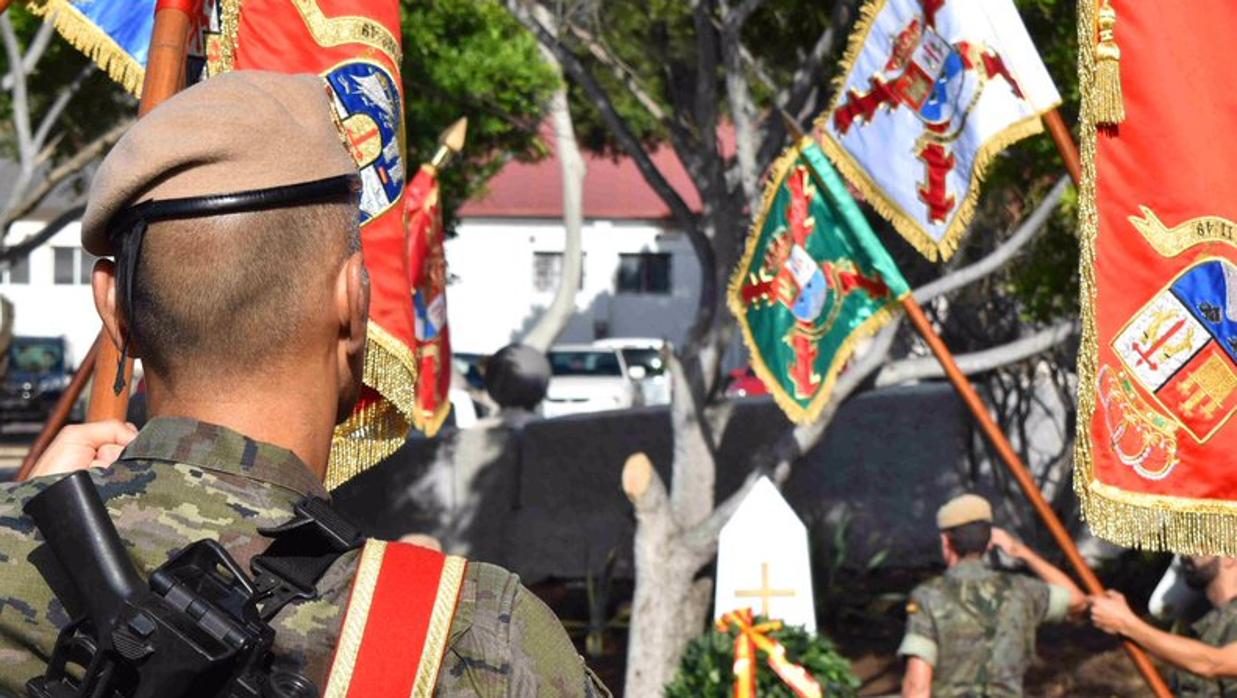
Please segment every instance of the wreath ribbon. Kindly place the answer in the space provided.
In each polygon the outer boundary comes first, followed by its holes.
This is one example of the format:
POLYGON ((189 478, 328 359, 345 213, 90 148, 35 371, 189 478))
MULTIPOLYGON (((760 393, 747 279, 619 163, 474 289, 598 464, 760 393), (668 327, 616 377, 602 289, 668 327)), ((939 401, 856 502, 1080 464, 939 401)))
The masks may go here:
POLYGON ((799 698, 823 698, 823 690, 813 676, 803 667, 788 660, 785 648, 776 640, 770 637, 768 633, 782 629, 782 621, 768 621, 756 624, 751 609, 741 609, 724 614, 716 623, 718 632, 726 632, 733 625, 739 632, 735 640, 733 671, 735 677, 733 698, 755 698, 757 682, 757 650, 764 651, 767 657, 767 664, 799 698))

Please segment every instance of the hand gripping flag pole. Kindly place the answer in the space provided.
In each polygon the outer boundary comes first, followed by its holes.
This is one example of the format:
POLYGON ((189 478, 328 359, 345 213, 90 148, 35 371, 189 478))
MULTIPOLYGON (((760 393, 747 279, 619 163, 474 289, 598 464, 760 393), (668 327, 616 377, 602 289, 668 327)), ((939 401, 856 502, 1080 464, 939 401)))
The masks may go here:
MULTIPOLYGON (((125 419, 129 398, 127 377, 131 376, 133 361, 128 358, 121 360, 120 350, 101 333, 83 360, 71 384, 61 397, 22 464, 16 479, 25 480, 46 447, 67 421, 72 406, 80 395, 88 376, 94 376, 87 413, 87 420, 125 419), (126 379, 124 390, 114 391, 111 371, 119 370, 126 379)), ((142 116, 183 88, 185 81, 185 64, 193 16, 203 0, 158 0, 138 114, 142 116)), ((6 0, 0 0, 0 13, 5 9, 6 0)))
MULTIPOLYGON (((982 399, 958 366, 952 354, 932 325, 912 293, 900 294, 898 299, 914 327, 928 345, 954 387, 1005 465, 1060 548, 1090 595, 1104 592, 1102 584, 1086 563, 1066 528, 1043 496, 1026 465, 1022 461, 1003 432, 990 415, 982 399)), ((1127 652, 1148 685, 1158 697, 1166 698, 1172 694, 1146 655, 1137 645, 1127 640, 1124 644, 1127 652)), ((798 143, 805 138, 794 120, 783 113, 788 130, 798 143)))
MULTIPOLYGON (((902 300, 902 304, 914 327, 928 345, 957 391, 1027 498, 1078 576, 1089 594, 1101 594, 1105 590, 1098 578, 1085 562, 1068 531, 1047 502, 1026 466, 1015 452, 1005 435, 991 417, 981 398, 957 365, 952 354, 934 329, 913 295, 908 295, 902 300)), ((1172 695, 1163 679, 1140 647, 1127 638, 1122 644, 1138 670, 1157 697, 1166 698, 1172 695)))

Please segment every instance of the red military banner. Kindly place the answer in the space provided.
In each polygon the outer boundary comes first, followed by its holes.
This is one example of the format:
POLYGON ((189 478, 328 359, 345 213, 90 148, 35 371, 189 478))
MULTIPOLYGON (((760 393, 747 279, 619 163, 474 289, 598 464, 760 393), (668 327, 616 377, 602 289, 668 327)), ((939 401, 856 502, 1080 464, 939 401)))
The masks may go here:
POLYGON ((412 416, 414 426, 429 436, 435 435, 445 420, 451 407, 448 397, 452 376, 451 356, 446 303, 446 283, 447 279, 442 215, 439 197, 439 184, 436 167, 423 164, 406 191, 404 206, 407 233, 409 281, 413 290, 414 332, 414 347, 418 362, 418 378, 415 409, 412 416))
POLYGON ((1083 175, 1080 210, 1083 340, 1079 360, 1079 427, 1075 484, 1089 525, 1097 535, 1125 545, 1189 553, 1237 555, 1237 469, 1231 468, 1237 437, 1237 301, 1237 180, 1231 172, 1237 157, 1237 107, 1223 96, 1234 46, 1230 29, 1237 24, 1237 4, 1222 0, 1114 0, 1110 3, 1079 2, 1083 175))
POLYGON ((363 183, 361 202, 362 244, 371 281, 370 324, 362 400, 351 418, 335 432, 326 486, 336 486, 391 453, 402 444, 413 421, 417 367, 403 208, 407 171, 405 160, 403 87, 399 70, 402 46, 398 0, 243 0, 217 0, 212 10, 212 31, 206 42, 208 76, 237 68, 317 73, 324 78, 343 134, 357 162, 363 183))

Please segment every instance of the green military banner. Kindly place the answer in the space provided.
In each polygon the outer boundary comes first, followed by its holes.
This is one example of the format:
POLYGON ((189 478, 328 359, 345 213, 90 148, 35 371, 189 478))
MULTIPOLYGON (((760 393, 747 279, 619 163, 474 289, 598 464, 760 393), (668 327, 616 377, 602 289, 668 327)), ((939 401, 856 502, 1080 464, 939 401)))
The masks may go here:
POLYGON ((754 221, 740 264, 733 274, 728 291, 728 303, 737 318, 752 358, 752 367, 791 420, 800 423, 814 420, 827 402, 838 374, 859 340, 872 334, 891 318, 892 307, 909 292, 908 286, 821 149, 807 136, 786 151, 772 167, 760 211, 754 221))

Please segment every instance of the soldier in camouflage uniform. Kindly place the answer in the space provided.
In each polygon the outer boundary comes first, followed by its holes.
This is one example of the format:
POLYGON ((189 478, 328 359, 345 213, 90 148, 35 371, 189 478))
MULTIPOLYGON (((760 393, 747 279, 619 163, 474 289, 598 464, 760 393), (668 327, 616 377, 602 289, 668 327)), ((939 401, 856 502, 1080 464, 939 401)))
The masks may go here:
MULTIPOLYGON (((307 495, 328 497, 322 485, 334 422, 350 413, 360 385, 369 285, 359 251, 355 195, 344 195, 256 211, 149 224, 136 279, 127 288, 109 260, 96 268, 94 289, 105 327, 118 346, 128 344, 145 362, 151 420, 137 435, 119 435, 115 441, 129 444, 110 467, 90 471, 139 573, 146 577, 177 550, 204 537, 219 541, 243 567, 270 543, 256 531, 291 519, 294 504, 307 495), (267 336, 249 336, 257 326, 269 329, 267 336)), ((107 157, 96 176, 83 226, 83 246, 98 255, 131 253, 103 235, 114 215, 137 200, 185 198, 355 176, 355 166, 331 120, 325 89, 318 78, 238 71, 213 78, 172 98, 138 122, 107 157)), ((505 569, 482 563, 468 563, 436 685, 437 696, 608 696, 585 666, 554 614, 505 569)), ((0 695, 23 695, 25 681, 42 673, 60 629, 71 620, 29 558, 42 540, 21 507, 55 480, 47 477, 0 487, 0 695)), ((290 603, 275 616, 274 667, 299 672, 324 687, 360 554, 354 550, 341 556, 320 579, 317 599, 290 603)), ((49 449, 47 459, 68 458, 75 450, 62 444, 49 449)), ((107 446, 79 460, 82 466, 105 458, 107 446)), ((40 472, 64 470, 64 463, 42 463, 40 472)))
POLYGON ((1085 607, 1085 597, 1069 577, 1000 529, 993 528, 991 508, 985 499, 969 493, 953 500, 939 509, 937 520, 947 572, 919 586, 912 593, 908 607, 907 631, 897 653, 907 661, 902 696, 933 696, 937 698, 987 697, 1003 698, 1023 695, 1023 677, 1034 655, 1036 629, 1041 623, 1061 620, 1070 611, 1079 612, 1085 607), (989 569, 984 562, 984 553, 993 545, 1026 564, 1041 579, 989 569))
POLYGON ((1216 557, 1197 556, 1185 558, 1186 581, 1194 588, 1204 590, 1213 608, 1191 627, 1194 638, 1183 637, 1162 631, 1144 622, 1133 613, 1122 595, 1114 591, 1090 599, 1092 621, 1102 630, 1127 637, 1175 667, 1170 682, 1176 695, 1191 698, 1237 698, 1237 559, 1216 557))

